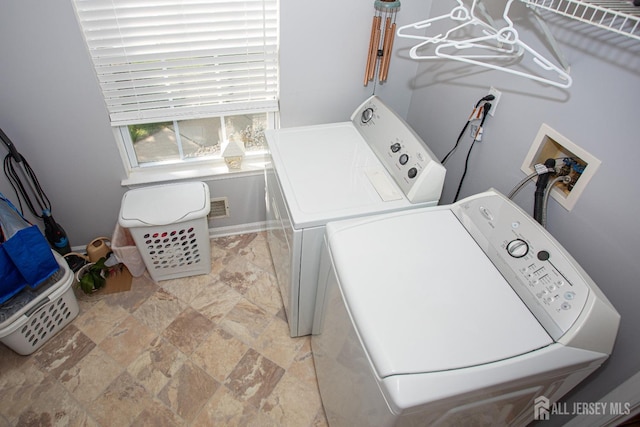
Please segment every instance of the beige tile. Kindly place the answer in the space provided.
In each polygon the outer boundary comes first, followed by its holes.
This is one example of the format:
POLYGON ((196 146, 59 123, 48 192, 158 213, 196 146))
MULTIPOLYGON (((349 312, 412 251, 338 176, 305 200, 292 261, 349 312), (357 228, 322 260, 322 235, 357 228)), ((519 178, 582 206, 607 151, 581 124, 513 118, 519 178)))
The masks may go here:
POLYGON ((275 316, 262 333, 254 343, 254 348, 284 369, 288 369, 301 348, 305 344, 306 337, 291 338, 289 332, 288 324, 275 316))
POLYGON ((198 275, 184 278, 168 280, 159 282, 159 286, 163 289, 179 298, 182 301, 189 304, 202 292, 214 282, 214 280, 211 275, 198 275))
POLYGON ((248 289, 254 286, 254 283, 261 281, 266 281, 269 285, 271 282, 270 274, 259 267, 241 257, 234 257, 219 274, 219 279, 239 292, 244 295, 248 289))
POLYGON ((248 345, 252 346, 254 342, 270 322, 273 317, 266 312, 261 308, 246 299, 242 298, 224 318, 218 322, 220 326, 240 339, 248 345))
POLYGON ((231 334, 217 327, 211 334, 197 349, 191 356, 191 360, 206 371, 210 375, 219 382, 223 383, 249 348, 248 346, 231 334))
POLYGON ((240 249, 238 253, 244 260, 248 261, 269 273, 274 273, 271 256, 266 239, 266 233, 257 233, 255 238, 246 246, 240 249))
POLYGON ((39 393, 24 398, 29 404, 27 408, 21 412, 15 423, 16 426, 61 426, 78 427, 82 426, 91 427, 99 427, 98 425, 66 390, 52 379, 51 381, 40 384, 39 393))
POLYGON ((234 235, 216 238, 214 241, 215 245, 237 255, 240 251, 246 248, 257 237, 257 233, 250 233, 248 234, 244 234, 234 235))
POLYGON ((233 371, 228 377, 224 384, 238 400, 249 403, 256 407, 260 407, 263 401, 268 398, 272 391, 277 385, 284 373, 283 369, 253 349, 249 349, 245 354, 233 371))
POLYGON ((159 289, 158 285, 145 273, 144 275, 137 278, 132 282, 131 288, 129 291, 110 294, 104 296, 104 301, 109 304, 118 306, 125 309, 131 313, 138 309, 145 301, 159 289))
POLYGON ((281 296, 277 286, 276 278, 275 276, 260 270, 255 281, 249 282, 247 288, 244 293, 244 297, 258 305, 270 314, 275 315, 282 309, 283 305, 281 296))
POLYGON ((329 427, 329 426, 324 410, 324 408, 320 408, 318 412, 311 425, 313 427, 329 427))
POLYGON ((102 426, 129 426, 143 410, 151 405, 153 400, 152 397, 144 387, 140 384, 126 371, 119 375, 102 394, 87 406, 89 411, 102 426))
POLYGON ((190 361, 186 361, 177 373, 161 391, 158 397, 163 403, 184 419, 189 422, 193 421, 200 410, 221 385, 213 379, 203 370, 190 361))
POLYGON ((156 396, 168 382, 178 371, 187 359, 187 356, 180 352, 177 348, 162 337, 156 337, 142 353, 129 365, 127 369, 129 373, 153 395, 156 396))
POLYGON ((181 427, 189 425, 185 421, 159 401, 153 401, 150 405, 141 412, 132 423, 130 427, 181 427))
POLYGON ((0 352, 0 391, 0 413, 10 421, 16 419, 33 401, 37 400, 46 389, 47 385, 51 383, 49 376, 39 368, 33 359, 17 355, 8 349, 0 352), (24 361, 24 363, 11 363, 18 359, 24 361))
POLYGON ((89 403, 98 397, 122 372, 123 368, 101 349, 96 346, 92 351, 58 378, 61 384, 81 403, 89 403))
POLYGON ((157 333, 161 333, 187 306, 184 302, 180 301, 176 296, 171 294, 163 289, 159 289, 149 297, 138 309, 133 312, 133 315, 148 327, 157 333))
POLYGON ((255 407, 246 404, 238 400, 224 387, 220 387, 216 392, 213 397, 200 412, 196 420, 192 423, 192 427, 202 427, 219 426, 232 427, 241 426, 270 427, 270 426, 277 427, 275 421, 259 411, 255 407))
POLYGON ((111 305, 102 300, 94 304, 86 312, 82 313, 75 319, 74 324, 76 326, 96 343, 100 343, 117 325, 129 315, 128 311, 121 307, 116 305, 111 305))
POLYGON ((310 426, 316 418, 321 407, 321 402, 319 394, 317 390, 312 388, 289 373, 285 373, 279 383, 262 405, 261 410, 283 427, 289 426, 293 427, 302 426, 310 426))
POLYGON ((20 375, 21 372, 28 370, 36 363, 33 356, 26 357, 18 354, 7 346, 0 343, 0 394, 5 384, 13 382, 14 375, 20 375))
POLYGON ((130 314, 126 319, 119 324, 99 345, 106 353, 122 366, 125 367, 135 360, 138 356, 156 336, 156 333, 130 314))
POLYGON ((288 369, 288 372, 295 376, 300 380, 312 386, 316 386, 317 382, 316 375, 311 346, 311 341, 310 337, 303 337, 303 344, 295 356, 293 361, 288 369))
POLYGON ((221 282, 215 282, 205 289, 191 302, 191 306, 199 312, 214 322, 219 320, 225 316, 238 302, 242 297, 239 293, 232 289, 228 286, 221 282))
POLYGON ((42 370, 49 373, 55 377, 59 377, 80 362, 96 345, 93 341, 89 338, 73 324, 69 324, 42 347, 39 351, 35 353, 35 358, 42 370))
POLYGON ((225 267, 228 263, 235 255, 224 248, 215 243, 216 241, 215 239, 211 241, 210 249, 211 251, 211 269, 210 273, 211 277, 215 278, 225 267))
POLYGON ((174 345, 182 352, 189 356, 194 351, 211 332, 214 327, 214 323, 204 316, 190 307, 188 307, 163 331, 162 336, 174 345))

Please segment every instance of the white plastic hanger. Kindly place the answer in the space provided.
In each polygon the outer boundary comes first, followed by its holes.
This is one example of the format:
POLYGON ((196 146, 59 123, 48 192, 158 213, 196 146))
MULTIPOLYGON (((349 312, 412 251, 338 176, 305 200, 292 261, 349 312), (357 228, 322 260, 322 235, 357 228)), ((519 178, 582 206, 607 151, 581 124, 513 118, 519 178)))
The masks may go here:
POLYGON ((421 30, 430 27, 432 23, 445 19, 450 19, 454 21, 465 22, 470 21, 472 17, 470 11, 465 6, 462 0, 456 0, 459 5, 452 9, 450 13, 403 26, 399 27, 396 34, 401 37, 418 39, 428 41, 434 41, 442 38, 442 34, 433 36, 406 34, 403 32, 408 29, 421 30))
POLYGON ((415 59, 450 59, 501 71, 527 78, 561 88, 567 88, 571 86, 572 80, 568 72, 554 64, 525 43, 520 40, 518 33, 508 15, 513 0, 508 0, 503 13, 503 18, 508 24, 499 30, 476 17, 474 12, 477 4, 481 4, 481 0, 473 0, 471 8, 467 9, 462 0, 455 0, 458 4, 450 13, 403 26, 398 29, 397 36, 421 40, 423 41, 410 49, 410 58, 415 59), (511 61, 523 56, 525 52, 532 56, 533 62, 545 72, 553 72, 555 79, 547 78, 537 74, 524 72, 493 63, 481 61, 480 59, 503 60, 511 61), (444 33, 440 33, 434 36, 409 34, 406 30, 422 30, 429 27, 433 22, 448 19, 461 23, 444 33), (475 26, 479 27, 483 35, 462 40, 451 38, 456 32, 468 26, 475 26), (435 46, 435 51, 431 54, 422 53, 428 45, 435 46), (444 52, 449 48, 455 48, 455 54, 444 52))
POLYGON ((453 41, 441 43, 437 46, 435 53, 437 57, 455 60, 509 73, 558 87, 563 88, 567 88, 571 86, 572 80, 569 74, 563 69, 554 64, 525 43, 520 40, 518 33, 508 15, 511 5, 514 0, 508 0, 503 13, 503 18, 508 25, 494 33, 483 36, 461 41, 453 41), (540 75, 519 71, 514 69, 490 63, 479 61, 471 56, 464 54, 459 54, 457 52, 467 49, 474 48, 478 48, 482 49, 487 41, 493 41, 502 44, 514 46, 520 51, 524 50, 531 55, 534 63, 546 72, 556 72, 556 79, 545 78, 540 75), (456 48, 457 54, 451 54, 444 52, 444 49, 451 47, 456 48))
MULTIPOLYGON (((450 13, 421 21, 416 23, 403 26, 398 29, 397 34, 400 37, 422 40, 422 42, 412 47, 409 53, 412 59, 435 59, 441 57, 433 53, 429 55, 424 53, 425 48, 429 45, 436 45, 442 43, 455 41, 451 39, 452 35, 468 26, 479 26, 484 35, 494 34, 497 32, 495 28, 475 16, 475 9, 479 0, 474 0, 469 10, 461 0, 456 0, 458 4, 450 13), (460 24, 451 28, 444 34, 441 33, 434 36, 422 35, 417 35, 404 32, 407 30, 421 30, 430 27, 433 22, 449 19, 460 24)), ((499 44, 494 46, 485 43, 483 47, 488 50, 496 51, 496 54, 468 55, 464 55, 471 58, 486 58, 511 59, 520 55, 522 51, 518 51, 516 46, 511 45, 506 49, 499 44)))

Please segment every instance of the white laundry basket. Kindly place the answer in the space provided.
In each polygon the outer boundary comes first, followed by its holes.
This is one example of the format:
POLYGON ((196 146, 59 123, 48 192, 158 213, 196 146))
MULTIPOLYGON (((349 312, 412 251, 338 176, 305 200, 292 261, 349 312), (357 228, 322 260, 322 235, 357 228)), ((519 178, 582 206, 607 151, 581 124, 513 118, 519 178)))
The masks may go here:
POLYGON ((119 219, 119 225, 129 230, 152 279, 157 281, 210 273, 211 268, 207 216, 210 210, 210 198, 208 186, 202 182, 188 182, 131 189, 123 195, 119 219))
POLYGON ((0 306, 0 341, 20 355, 28 355, 34 352, 72 321, 79 313, 78 303, 72 288, 73 280, 73 273, 63 258, 54 252, 54 256, 60 267, 58 271, 34 290, 27 288, 0 306))

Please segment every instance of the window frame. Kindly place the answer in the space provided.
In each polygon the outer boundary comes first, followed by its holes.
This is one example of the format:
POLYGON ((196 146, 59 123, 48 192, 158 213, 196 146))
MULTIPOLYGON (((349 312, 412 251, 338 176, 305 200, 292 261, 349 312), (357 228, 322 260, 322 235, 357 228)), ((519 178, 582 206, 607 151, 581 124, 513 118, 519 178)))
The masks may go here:
MULTIPOLYGON (((222 155, 212 155, 190 158, 139 163, 127 125, 111 127, 124 166, 127 177, 122 180, 122 185, 130 185, 187 179, 233 175, 255 174, 257 170, 260 174, 269 160, 269 151, 266 145, 263 150, 246 151, 241 168, 236 170, 228 169, 222 155)), ((279 125, 279 112, 267 112, 267 129, 276 129, 279 125)), ((221 119, 224 139, 220 142, 227 142, 224 121, 225 117, 233 116, 233 114, 211 117, 221 119)))

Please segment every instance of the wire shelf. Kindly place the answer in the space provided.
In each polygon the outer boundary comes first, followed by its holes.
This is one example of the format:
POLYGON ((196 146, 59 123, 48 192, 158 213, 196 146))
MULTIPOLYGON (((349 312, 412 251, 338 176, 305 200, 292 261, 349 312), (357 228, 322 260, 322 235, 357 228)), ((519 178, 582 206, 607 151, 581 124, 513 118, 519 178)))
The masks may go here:
POLYGON ((524 0, 520 0, 526 4, 535 7, 551 11, 561 15, 636 39, 640 41, 640 7, 634 6, 632 2, 627 0, 524 0))

